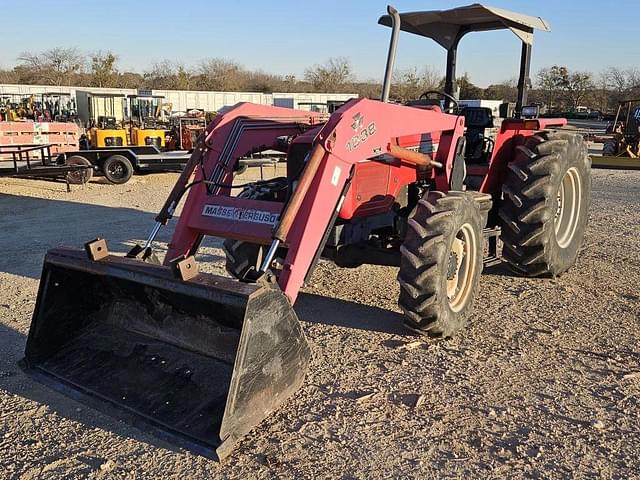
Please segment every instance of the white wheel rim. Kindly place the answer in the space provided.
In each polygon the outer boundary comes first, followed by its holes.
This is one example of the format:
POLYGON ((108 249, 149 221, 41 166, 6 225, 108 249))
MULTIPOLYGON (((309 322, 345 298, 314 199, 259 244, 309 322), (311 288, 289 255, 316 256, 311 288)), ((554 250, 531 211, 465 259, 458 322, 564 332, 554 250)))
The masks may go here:
POLYGON ((458 312, 464 308, 467 304, 473 288, 473 283, 475 275, 477 261, 477 248, 478 240, 476 236, 475 231, 469 223, 465 223, 457 232, 451 247, 447 272, 446 287, 447 285, 447 295, 450 307, 454 312, 458 312))
POLYGON ((572 167, 565 173, 557 193, 557 206, 554 221, 554 226, 557 244, 562 248, 566 248, 571 242, 577 228, 581 205, 582 187, 580 177, 576 168, 572 167))

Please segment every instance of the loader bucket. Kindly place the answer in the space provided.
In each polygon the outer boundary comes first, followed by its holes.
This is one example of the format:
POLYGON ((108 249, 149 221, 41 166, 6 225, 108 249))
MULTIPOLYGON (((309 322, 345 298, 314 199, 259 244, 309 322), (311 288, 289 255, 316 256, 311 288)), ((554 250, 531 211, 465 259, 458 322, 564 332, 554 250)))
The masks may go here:
POLYGON ((217 275, 201 274, 187 282, 176 279, 169 268, 114 256, 93 262, 80 250, 54 249, 46 254, 34 315, 27 342, 23 368, 41 381, 71 396, 117 417, 122 418, 202 455, 222 460, 231 450, 233 445, 294 392, 303 381, 310 355, 310 351, 296 315, 287 299, 276 286, 243 283, 217 275))

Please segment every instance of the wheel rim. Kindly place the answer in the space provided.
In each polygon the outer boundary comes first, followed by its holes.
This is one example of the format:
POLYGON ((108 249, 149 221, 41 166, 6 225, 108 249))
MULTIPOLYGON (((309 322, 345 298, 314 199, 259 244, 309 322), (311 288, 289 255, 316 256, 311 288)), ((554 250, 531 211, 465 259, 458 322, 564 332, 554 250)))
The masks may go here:
POLYGON ((108 168, 109 173, 112 177, 120 179, 125 177, 126 171, 125 167, 123 163, 118 161, 119 162, 113 162, 108 168))
POLYGON ((565 173, 557 193, 557 206, 554 220, 555 234, 558 245, 562 248, 566 248, 571 242, 577 228, 581 204, 581 199, 582 187, 579 174, 576 168, 572 167, 565 173))
MULTIPOLYGON (((83 169, 73 170, 67 173, 67 178, 70 183, 79 184, 83 184, 88 182, 91 177, 92 171, 88 168, 83 169)), ((66 163, 66 165, 75 166, 90 166, 90 163, 86 160, 75 158, 70 158, 66 163)))
POLYGON ((455 312, 461 311, 468 302, 471 293, 473 289, 473 280, 475 275, 477 255, 477 245, 478 241, 473 227, 469 223, 465 223, 457 232, 450 250, 447 274, 447 292, 450 308, 455 312))
POLYGON ((84 170, 76 170, 68 172, 67 175, 70 183, 82 184, 87 183, 89 178, 87 170, 83 169, 84 170))

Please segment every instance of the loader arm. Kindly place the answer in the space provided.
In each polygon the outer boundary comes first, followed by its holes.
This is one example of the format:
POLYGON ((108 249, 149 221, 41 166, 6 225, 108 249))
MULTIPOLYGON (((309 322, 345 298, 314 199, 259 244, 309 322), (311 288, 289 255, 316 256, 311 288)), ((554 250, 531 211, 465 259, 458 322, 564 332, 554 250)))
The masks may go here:
POLYGON ((278 281, 280 287, 293 304, 310 269, 322 249, 324 236, 331 227, 346 192, 354 167, 358 162, 375 161, 395 164, 404 161, 387 153, 400 137, 437 132, 442 132, 440 143, 435 160, 443 165, 443 169, 431 172, 439 189, 447 191, 452 170, 455 151, 454 145, 464 132, 464 118, 428 110, 414 108, 365 99, 358 99, 348 102, 332 116, 316 137, 316 144, 322 145, 324 153, 319 167, 293 218, 284 243, 289 247, 282 272, 278 281))
MULTIPOLYGON (((254 222, 250 231, 238 231, 234 216, 234 200, 231 196, 231 189, 225 186, 232 184, 234 167, 240 157, 249 153, 269 149, 282 149, 278 144, 278 137, 299 135, 307 129, 321 122, 321 114, 247 103, 240 103, 221 115, 207 127, 204 152, 197 162, 190 162, 190 170, 185 170, 165 205, 164 211, 173 201, 174 207, 193 175, 193 182, 165 258, 165 265, 181 255, 194 254, 204 234, 224 237, 248 239, 258 243, 268 243, 272 224, 267 222, 254 222), (209 181, 218 185, 206 185, 201 181, 209 181)), ((278 215, 282 205, 265 205, 252 204, 255 210, 269 216, 278 215)))
POLYGON ((444 168, 430 172, 439 190, 447 191, 452 171, 456 143, 464 132, 464 118, 431 110, 414 108, 365 99, 353 99, 333 114, 316 136, 314 144, 314 162, 308 161, 297 183, 300 188, 295 190, 287 204, 234 197, 228 187, 233 179, 233 168, 237 159, 248 152, 274 147, 279 136, 300 134, 320 121, 315 114, 282 108, 242 104, 226 112, 207 132, 206 148, 200 168, 195 169, 195 185, 191 188, 166 256, 165 264, 182 255, 195 254, 204 234, 267 245, 277 237, 288 248, 283 270, 278 280, 279 286, 293 304, 298 292, 321 249, 325 235, 332 225, 355 165, 359 162, 385 162, 394 165, 411 161, 411 154, 400 158, 396 148, 399 138, 441 132, 439 146, 435 159, 444 168), (215 184, 198 184, 203 178, 215 184), (313 162, 313 171, 308 170, 313 162))

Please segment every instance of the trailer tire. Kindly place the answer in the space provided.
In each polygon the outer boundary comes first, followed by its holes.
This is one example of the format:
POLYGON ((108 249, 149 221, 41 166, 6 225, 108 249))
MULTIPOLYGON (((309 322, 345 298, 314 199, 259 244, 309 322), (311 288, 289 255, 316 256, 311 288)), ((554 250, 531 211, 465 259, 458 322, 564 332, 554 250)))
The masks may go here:
POLYGON ((615 138, 610 138, 603 144, 602 155, 605 156, 616 156, 618 153, 618 140, 615 138))
POLYGON ((405 316, 405 324, 412 330, 434 337, 449 337, 466 325, 472 310, 483 266, 483 250, 484 244, 483 231, 486 214, 471 193, 463 192, 431 192, 419 201, 412 217, 408 220, 406 236, 401 247, 401 262, 398 278, 400 289, 398 303, 405 316))
POLYGON ((559 276, 575 263, 579 249, 582 244, 587 223, 591 189, 591 162, 585 142, 581 136, 569 133, 544 131, 527 138, 523 145, 518 146, 514 160, 508 166, 508 172, 502 189, 503 197, 499 213, 503 246, 503 257, 514 272, 527 276, 559 276))
POLYGON ((129 159, 122 155, 115 154, 107 158, 107 159, 104 163, 102 169, 105 177, 110 183, 117 184, 124 184, 130 179, 133 174, 133 167, 129 159))
MULTIPOLYGON (((68 172, 66 177, 69 184, 80 185, 87 183, 91 179, 93 175, 93 168, 87 168, 85 169, 68 172)), ((92 165, 90 161, 86 158, 80 155, 73 155, 65 160, 65 165, 75 165, 91 167, 92 165)))
MULTIPOLYGON (((227 272, 237 279, 244 279, 247 272, 260 266, 269 246, 255 244, 239 240, 227 239, 223 243, 223 249, 226 259, 225 265, 227 272)), ((273 189, 265 188, 252 188, 250 187, 243 190, 237 197, 248 199, 270 201, 277 201, 277 194, 273 189)), ((273 180, 277 186, 276 189, 284 188, 288 185, 286 178, 277 178, 273 180)))

